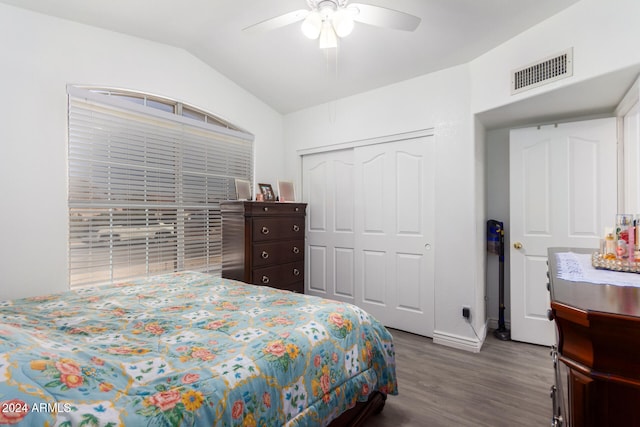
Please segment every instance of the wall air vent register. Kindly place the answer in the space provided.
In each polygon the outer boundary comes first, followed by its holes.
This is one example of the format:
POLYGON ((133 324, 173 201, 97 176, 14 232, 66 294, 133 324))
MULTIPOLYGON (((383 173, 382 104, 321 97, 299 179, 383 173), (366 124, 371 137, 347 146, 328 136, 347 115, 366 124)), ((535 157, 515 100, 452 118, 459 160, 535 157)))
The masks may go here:
POLYGON ((520 68, 513 70, 511 74, 511 93, 512 95, 568 77, 572 76, 573 72, 573 49, 570 48, 560 53, 552 56, 520 68))

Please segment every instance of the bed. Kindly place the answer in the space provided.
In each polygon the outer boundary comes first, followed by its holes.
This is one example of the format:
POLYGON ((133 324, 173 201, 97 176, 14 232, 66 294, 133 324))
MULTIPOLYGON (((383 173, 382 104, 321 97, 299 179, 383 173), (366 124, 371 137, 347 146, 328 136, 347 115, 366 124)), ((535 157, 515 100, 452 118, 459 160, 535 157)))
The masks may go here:
POLYGON ((381 324, 357 307, 350 304, 253 285, 194 272, 181 272, 102 287, 87 288, 39 297, 0 302, 0 424, 22 424, 32 426, 297 426, 356 425, 369 413, 381 410, 387 395, 397 394, 394 348, 391 335, 381 324))

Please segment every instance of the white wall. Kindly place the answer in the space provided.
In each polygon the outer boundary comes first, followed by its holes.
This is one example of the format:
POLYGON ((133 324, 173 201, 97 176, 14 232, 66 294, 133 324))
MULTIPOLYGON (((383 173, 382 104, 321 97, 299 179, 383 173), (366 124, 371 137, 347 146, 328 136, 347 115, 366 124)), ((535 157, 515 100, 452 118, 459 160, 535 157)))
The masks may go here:
POLYGON ((183 101, 222 117, 254 134, 256 151, 256 180, 276 183, 277 172, 283 168, 282 116, 184 50, 46 16, 0 4, 0 38, 2 42, 0 60, 2 101, 0 105, 0 221, 3 227, 0 239, 0 299, 28 296, 68 289, 67 231, 68 227, 67 194, 67 108, 66 85, 70 83, 114 87, 142 91, 183 101))
POLYGON ((640 38, 640 0, 581 0, 572 6, 470 62, 472 81, 472 89, 471 109, 474 114, 512 103, 617 70, 638 64, 640 60, 640 50, 637 45, 640 38), (573 46, 573 76, 550 84, 529 90, 513 96, 510 93, 510 73, 513 69, 524 66, 561 51, 573 46))
MULTIPOLYGON (((509 129, 499 129, 486 132, 486 185, 488 190, 486 195, 487 205, 487 219, 494 219, 504 223, 505 231, 505 259, 504 263, 505 275, 505 318, 510 320, 510 282, 509 278, 510 272, 510 233, 509 198, 509 129)), ((498 321, 499 299, 498 287, 499 281, 499 256, 492 254, 487 254, 487 281, 487 316, 495 321, 490 326, 497 327, 498 321)))
POLYGON ((474 274, 477 279, 474 289, 475 296, 474 303, 475 320, 474 324, 485 327, 484 322, 487 316, 487 305, 485 284, 486 268, 487 264, 486 257, 486 239, 487 201, 485 191, 487 187, 485 168, 487 160, 485 128, 479 120, 475 117, 474 124, 474 131, 475 149, 474 166, 475 222, 475 232, 473 241, 475 245, 474 250, 476 257, 475 273, 474 274))

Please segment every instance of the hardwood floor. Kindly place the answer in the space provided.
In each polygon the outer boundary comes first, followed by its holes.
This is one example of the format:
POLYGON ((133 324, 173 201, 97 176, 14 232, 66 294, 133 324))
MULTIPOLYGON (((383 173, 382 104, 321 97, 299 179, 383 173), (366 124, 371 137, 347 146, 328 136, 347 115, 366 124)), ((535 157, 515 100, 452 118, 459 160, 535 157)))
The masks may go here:
POLYGON ((549 348, 512 341, 500 341, 490 334, 478 354, 434 344, 431 339, 396 330, 390 330, 394 338, 399 392, 399 396, 389 396, 383 412, 370 418, 367 427, 391 426, 395 427, 482 426, 492 427, 509 426, 533 427, 551 425, 551 401, 549 393, 553 380, 553 368, 549 348))

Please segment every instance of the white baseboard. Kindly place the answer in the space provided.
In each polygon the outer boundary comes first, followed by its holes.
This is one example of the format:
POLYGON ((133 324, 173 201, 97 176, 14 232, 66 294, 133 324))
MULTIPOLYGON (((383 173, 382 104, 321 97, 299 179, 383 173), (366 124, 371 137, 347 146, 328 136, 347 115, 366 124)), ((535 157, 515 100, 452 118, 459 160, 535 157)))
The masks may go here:
POLYGON ((479 332, 478 337, 471 338, 439 331, 434 331, 433 338, 434 343, 442 345, 476 353, 480 352, 482 346, 486 337, 487 328, 487 324, 486 322, 479 332))

